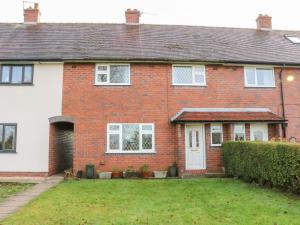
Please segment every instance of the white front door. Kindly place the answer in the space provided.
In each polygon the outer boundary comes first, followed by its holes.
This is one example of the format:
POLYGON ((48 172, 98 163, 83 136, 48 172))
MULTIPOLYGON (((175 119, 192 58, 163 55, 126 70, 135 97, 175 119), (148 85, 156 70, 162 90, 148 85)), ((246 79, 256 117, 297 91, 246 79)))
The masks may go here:
POLYGON ((204 130, 204 125, 190 126, 187 125, 186 128, 185 141, 186 139, 186 169, 189 170, 193 170, 206 169, 205 145, 204 130))

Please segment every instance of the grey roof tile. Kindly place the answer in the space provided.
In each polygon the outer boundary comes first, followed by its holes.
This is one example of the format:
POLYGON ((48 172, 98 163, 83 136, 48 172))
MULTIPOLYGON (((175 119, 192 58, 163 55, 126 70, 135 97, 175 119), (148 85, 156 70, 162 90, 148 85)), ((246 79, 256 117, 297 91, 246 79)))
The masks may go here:
POLYGON ((8 23, 0 23, 0 60, 117 60, 192 61, 225 62, 256 63, 275 64, 293 64, 300 65, 300 45, 292 43, 283 36, 286 35, 296 35, 300 37, 300 31, 283 31, 279 30, 265 31, 259 31, 255 29, 212 27, 189 26, 175 25, 152 25, 142 24, 138 25, 89 23, 43 23, 35 25, 31 25, 8 23))

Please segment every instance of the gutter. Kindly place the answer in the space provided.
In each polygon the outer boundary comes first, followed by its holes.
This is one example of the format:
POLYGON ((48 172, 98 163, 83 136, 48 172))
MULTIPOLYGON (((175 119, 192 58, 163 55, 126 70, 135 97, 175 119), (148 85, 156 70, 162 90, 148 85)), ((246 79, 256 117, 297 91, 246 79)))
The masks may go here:
MULTIPOLYGON (((282 116, 285 121, 286 119, 285 105, 284 94, 283 81, 282 74, 285 68, 285 64, 283 64, 283 69, 282 67, 279 74, 280 84, 280 92, 281 98, 282 112, 282 116)), ((286 124, 283 124, 282 128, 283 134, 283 138, 286 138, 286 124)))

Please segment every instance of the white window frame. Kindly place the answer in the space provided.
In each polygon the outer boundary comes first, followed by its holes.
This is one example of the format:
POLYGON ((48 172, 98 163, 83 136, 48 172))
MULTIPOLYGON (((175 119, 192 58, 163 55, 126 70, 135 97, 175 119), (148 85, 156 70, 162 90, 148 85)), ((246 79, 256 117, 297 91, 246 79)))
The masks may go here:
POLYGON ((131 84, 131 71, 130 64, 118 63, 96 63, 95 66, 95 85, 100 86, 106 86, 104 85, 111 86, 126 86, 131 84), (109 82, 110 78, 110 67, 113 66, 119 66, 117 65, 122 66, 128 66, 129 72, 129 76, 128 83, 111 83, 109 82), (107 74, 107 81, 105 82, 97 82, 97 78, 98 72, 97 67, 99 66, 107 66, 108 69, 106 73, 104 74, 107 74))
POLYGON ((206 69, 205 65, 200 64, 200 65, 183 64, 175 64, 173 65, 172 66, 172 85, 175 86, 207 86, 206 77, 206 69), (174 78, 174 67, 192 67, 192 76, 193 82, 190 84, 175 83, 174 78), (204 83, 196 83, 195 80, 195 67, 202 67, 204 72, 204 83))
POLYGON ((235 138, 236 133, 237 133, 235 129, 236 125, 242 125, 244 128, 244 134, 243 132, 244 136, 244 141, 246 141, 246 128, 245 123, 235 123, 233 126, 233 139, 231 140, 236 141, 235 138))
POLYGON ((155 127, 154 123, 108 123, 107 126, 107 149, 106 153, 114 153, 133 154, 139 154, 156 153, 155 150, 155 127), (139 150, 130 151, 126 150, 124 151, 122 148, 122 125, 139 125, 139 141, 140 139, 139 146, 139 150), (152 134, 152 149, 150 149, 146 150, 142 149, 142 135, 145 134, 152 134), (112 134, 119 134, 119 150, 116 150, 110 149, 110 144, 109 135, 112 134), (108 127, 112 125, 119 125, 119 131, 110 131, 108 127), (151 125, 152 127, 152 131, 143 131, 142 128, 143 125, 151 125))
POLYGON ((210 126, 210 130, 211 142, 211 146, 215 147, 219 147, 222 146, 223 140, 224 142, 223 135, 223 124, 221 123, 211 123, 210 126), (214 126, 220 126, 221 128, 221 144, 213 144, 213 140, 212 135, 214 133, 220 133, 218 132, 213 132, 212 127, 214 126))
POLYGON ((245 87, 252 87, 267 88, 271 88, 276 87, 276 83, 275 78, 274 69, 273 67, 261 66, 244 66, 244 79, 245 87), (260 69, 267 69, 272 70, 273 85, 258 85, 257 80, 257 70, 260 69), (254 86, 253 84, 249 84, 247 83, 247 79, 246 70, 248 69, 254 69, 255 73, 255 82, 254 86))

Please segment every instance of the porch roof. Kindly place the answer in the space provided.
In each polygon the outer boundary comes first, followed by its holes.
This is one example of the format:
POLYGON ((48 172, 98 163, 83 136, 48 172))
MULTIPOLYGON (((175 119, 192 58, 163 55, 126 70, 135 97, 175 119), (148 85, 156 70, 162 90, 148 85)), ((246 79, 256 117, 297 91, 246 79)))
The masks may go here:
POLYGON ((174 116, 171 120, 172 123, 195 122, 258 122, 279 123, 284 123, 287 121, 280 116, 274 113, 270 109, 264 108, 184 108, 174 116))

